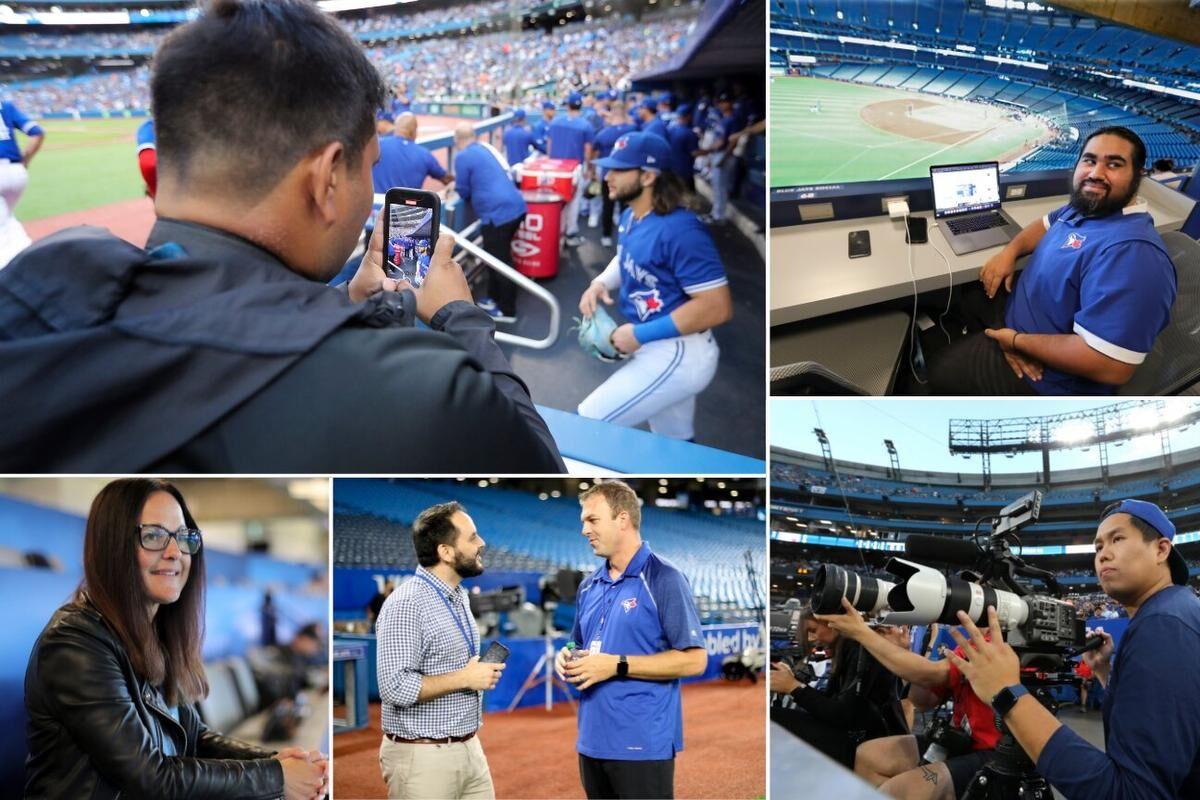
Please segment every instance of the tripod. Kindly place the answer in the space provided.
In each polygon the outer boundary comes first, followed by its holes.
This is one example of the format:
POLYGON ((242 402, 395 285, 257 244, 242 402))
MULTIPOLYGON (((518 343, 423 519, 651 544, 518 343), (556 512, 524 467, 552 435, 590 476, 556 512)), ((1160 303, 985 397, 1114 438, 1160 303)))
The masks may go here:
POLYGON ((528 691, 540 685, 544 686, 544 703, 546 711, 551 711, 553 704, 553 691, 556 686, 562 691, 573 708, 575 707, 575 701, 571 694, 570 686, 558 678, 554 671, 555 653, 552 634, 551 611, 543 610, 543 635, 544 651, 528 674, 521 688, 514 697, 507 709, 510 713, 515 709, 528 691))
MULTIPOLYGON (((963 800, 1053 800, 1052 791, 1048 783, 1036 770, 1035 766, 1004 724, 999 714, 996 714, 996 725, 1001 737, 995 749, 995 756, 976 772, 963 796, 963 800)), ((1032 696, 1052 711, 1039 692, 1031 692, 1032 696)))

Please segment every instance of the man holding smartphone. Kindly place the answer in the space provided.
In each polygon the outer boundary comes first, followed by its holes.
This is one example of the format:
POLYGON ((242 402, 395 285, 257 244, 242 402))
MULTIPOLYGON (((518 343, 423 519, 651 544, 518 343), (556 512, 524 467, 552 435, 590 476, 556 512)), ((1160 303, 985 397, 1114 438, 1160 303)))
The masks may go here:
POLYGON ((379 152, 373 117, 386 92, 362 48, 332 17, 307 0, 215 0, 193 21, 176 29, 156 52, 152 83, 158 155, 157 221, 143 250, 95 227, 68 228, 27 249, 0 276, 0 401, 9 422, 0 433, 0 468, 10 472, 431 473, 545 473, 566 471, 556 446, 527 389, 494 339, 496 325, 473 301, 461 269, 452 259, 453 238, 445 235, 435 244, 426 280, 415 290, 383 275, 383 226, 379 224, 357 272, 344 288, 324 285, 351 257, 373 202, 371 168, 379 152), (232 133, 214 138, 204 120, 219 107, 232 133))
POLYGON ((1106 750, 1098 750, 1058 720, 1020 685, 1018 656, 1003 639, 994 607, 988 609, 990 641, 962 611, 958 616, 970 635, 970 642, 953 628, 951 632, 964 655, 946 654, 982 699, 988 700, 1043 776, 1069 800, 1189 799, 1200 797, 1200 619, 1200 602, 1188 585, 1188 565, 1173 544, 1176 528, 1160 507, 1146 501, 1127 499, 1105 508, 1095 538, 1095 567, 1102 590, 1126 608, 1130 621, 1116 654, 1109 634, 1103 647, 1085 654, 1084 659, 1107 690, 1102 708, 1106 750))
POLYGON ((480 638, 462 580, 482 574, 484 542, 464 508, 457 502, 446 502, 424 510, 414 521, 412 537, 419 565, 414 576, 403 583, 385 600, 376 624, 378 682, 382 708, 381 767, 389 798, 478 798, 485 800, 495 797, 489 766, 476 733, 482 722, 482 691, 496 687, 505 664, 480 661, 480 638))
POLYGON ((582 785, 589 798, 673 798, 674 757, 683 747, 680 678, 703 674, 708 662, 700 621, 689 582, 677 568, 652 552, 640 537, 641 511, 636 493, 623 481, 600 482, 580 495, 582 531, 596 555, 605 558, 605 563, 581 583, 577 595, 577 614, 572 636, 582 651, 559 650, 555 665, 559 677, 576 685, 582 692, 579 704, 577 748, 582 785))

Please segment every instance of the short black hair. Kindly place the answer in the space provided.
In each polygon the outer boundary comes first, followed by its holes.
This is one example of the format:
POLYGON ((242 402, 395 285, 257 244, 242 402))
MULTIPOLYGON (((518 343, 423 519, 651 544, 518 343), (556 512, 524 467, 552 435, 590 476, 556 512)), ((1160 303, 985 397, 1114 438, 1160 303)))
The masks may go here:
MULTIPOLYGON (((1161 533, 1147 522, 1136 516, 1130 514, 1130 520, 1134 527, 1141 533, 1142 537, 1145 542, 1152 542, 1162 537, 1161 533)), ((1099 519, 1102 521, 1116 513, 1129 513, 1120 510, 1120 501, 1109 504, 1103 511, 1099 519)))
POLYGON ((1155 171, 1174 171, 1174 163, 1172 159, 1168 158, 1164 158, 1154 161, 1152 166, 1155 171))
POLYGON ((466 513, 465 508, 455 500, 433 506, 421 512, 413 522, 412 530, 413 540, 418 562, 423 567, 431 567, 439 562, 437 551, 438 546, 444 544, 453 546, 458 533, 451 517, 458 512, 466 513))
POLYGON ((309 0, 210 0, 197 19, 169 33, 155 55, 151 89, 160 170, 192 185, 205 180, 225 185, 252 201, 265 196, 304 155, 335 140, 344 146, 349 167, 357 168, 371 137, 375 135, 374 117, 386 96, 386 87, 360 46, 335 20, 309 0))
POLYGON ((1123 126, 1107 126, 1096 130, 1087 135, 1080 152, 1080 158, 1086 150, 1087 143, 1093 138, 1103 135, 1112 135, 1124 139, 1132 145, 1133 149, 1132 158, 1135 176, 1140 176, 1144 168, 1147 155, 1146 147, 1142 139, 1132 130, 1123 126))

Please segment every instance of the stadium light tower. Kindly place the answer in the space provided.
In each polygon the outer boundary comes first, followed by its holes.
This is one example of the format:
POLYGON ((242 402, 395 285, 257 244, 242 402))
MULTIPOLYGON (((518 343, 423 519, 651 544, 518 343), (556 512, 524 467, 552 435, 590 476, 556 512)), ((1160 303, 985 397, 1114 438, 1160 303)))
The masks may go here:
POLYGON ((814 428, 814 432, 820 444, 825 467, 828 471, 833 471, 833 462, 831 449, 829 440, 825 432, 822 428, 814 428))
POLYGON ((891 476, 893 480, 900 480, 900 467, 897 450, 892 440, 885 438, 884 444, 889 456, 891 472, 891 476))
POLYGON ((1038 417, 1015 417, 994 420, 954 419, 949 420, 949 448, 952 455, 981 455, 985 485, 990 485, 990 457, 994 454, 1014 455, 1018 453, 1037 452, 1042 454, 1042 483, 1050 482, 1050 451, 1098 446, 1102 473, 1107 477, 1108 456, 1106 448, 1107 444, 1158 434, 1165 468, 1172 466, 1169 431, 1184 428, 1200 420, 1200 401, 1180 398, 1133 400, 1093 409, 1038 417))

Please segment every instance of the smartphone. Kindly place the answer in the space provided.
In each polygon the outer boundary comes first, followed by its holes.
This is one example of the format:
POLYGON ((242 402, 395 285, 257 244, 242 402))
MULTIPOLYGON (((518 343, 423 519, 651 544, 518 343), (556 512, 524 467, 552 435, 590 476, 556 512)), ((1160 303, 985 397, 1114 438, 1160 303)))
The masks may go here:
POLYGON ((907 220, 906 239, 906 243, 925 243, 928 241, 927 228, 927 219, 924 217, 917 217, 909 216, 907 220))
POLYGON ((858 230, 849 233, 849 258, 855 258, 869 256, 871 253, 869 230, 858 230))
POLYGON ((384 272, 389 278, 406 280, 415 287, 421 286, 429 267, 439 232, 440 210, 440 198, 432 192, 395 187, 386 191, 384 209, 384 272))
POLYGON ((480 663, 496 663, 501 664, 505 663, 510 653, 509 648, 497 641, 493 641, 484 652, 480 659, 480 663))

